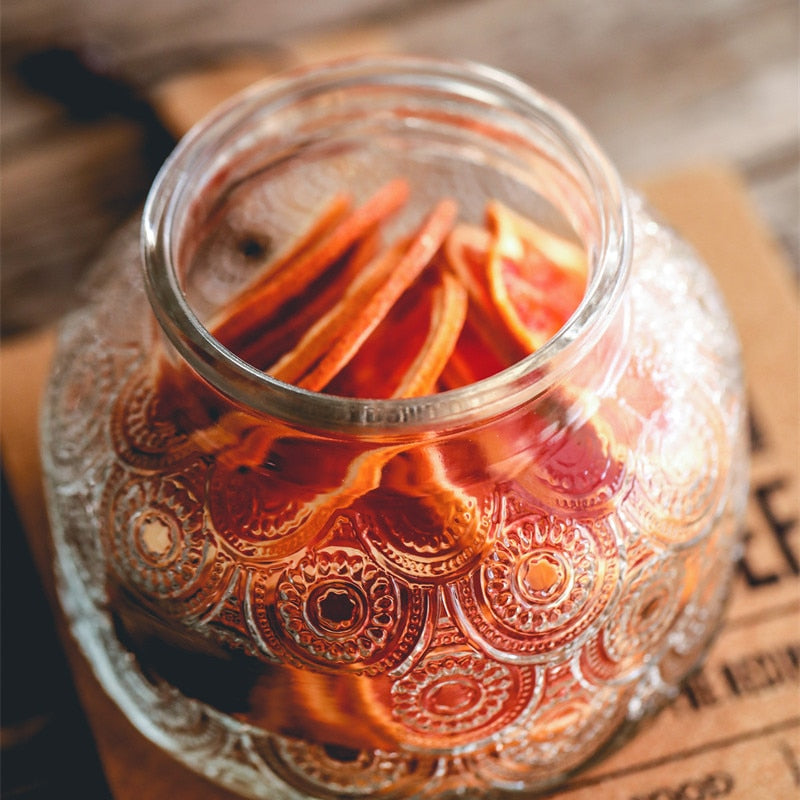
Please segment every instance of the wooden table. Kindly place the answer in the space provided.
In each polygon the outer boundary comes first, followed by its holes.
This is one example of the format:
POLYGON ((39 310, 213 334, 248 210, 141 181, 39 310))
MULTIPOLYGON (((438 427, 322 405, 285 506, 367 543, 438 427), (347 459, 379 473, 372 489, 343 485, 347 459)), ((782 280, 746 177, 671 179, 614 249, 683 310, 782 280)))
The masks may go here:
MULTIPOLYGON (((2 332, 6 343, 18 334, 47 326, 79 301, 76 281, 111 232, 138 209, 156 170, 192 112, 176 101, 191 96, 196 79, 215 75, 211 97, 276 68, 303 60, 361 50, 384 50, 480 60, 511 71, 562 102, 586 123, 628 180, 699 162, 724 162, 732 166, 798 277, 800 270, 798 135, 798 6, 795 0, 700 0, 688 4, 626 0, 338 0, 327 2, 240 0, 142 0, 99 3, 94 0, 5 0, 2 9, 2 112, 0 130, 2 169, 2 332)), ((3 504, 3 795, 24 798, 58 796, 111 797, 98 754, 50 622, 48 605, 37 602, 37 580, 7 500, 3 504), (27 608, 38 622, 41 635, 33 645, 9 608, 27 608), (36 664, 48 664, 48 679, 42 683, 36 664)), ((147 748, 133 749, 133 756, 157 760, 147 748)), ((139 796, 147 796, 145 778, 139 796)))

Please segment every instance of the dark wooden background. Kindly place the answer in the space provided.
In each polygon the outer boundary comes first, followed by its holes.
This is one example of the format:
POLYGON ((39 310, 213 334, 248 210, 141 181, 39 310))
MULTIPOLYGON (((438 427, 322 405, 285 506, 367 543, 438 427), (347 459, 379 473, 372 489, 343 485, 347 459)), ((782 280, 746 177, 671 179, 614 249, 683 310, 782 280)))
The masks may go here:
MULTIPOLYGON (((157 111, 180 75, 248 57, 266 70, 312 55, 359 49, 365 31, 367 44, 410 53, 480 60, 511 71, 569 107, 591 130, 629 181, 699 162, 722 162, 738 169, 758 210, 800 276, 798 15, 796 0, 339 0, 5 0, 0 7, 0 164, 1 168, 0 321, 4 339, 49 324, 76 302, 76 283, 112 231, 137 211, 156 171, 175 141, 157 111)), ((84 797, 90 800, 109 794, 49 621, 8 497, 2 500, 2 796, 8 798, 84 797)))

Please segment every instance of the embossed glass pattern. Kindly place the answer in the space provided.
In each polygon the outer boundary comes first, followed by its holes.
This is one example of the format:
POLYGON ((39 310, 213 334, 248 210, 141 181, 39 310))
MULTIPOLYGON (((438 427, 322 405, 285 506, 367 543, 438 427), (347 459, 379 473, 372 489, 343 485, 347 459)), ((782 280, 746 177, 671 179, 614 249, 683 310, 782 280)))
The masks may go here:
POLYGON ((43 415, 43 455, 61 598, 76 636, 104 687, 141 731, 191 768, 247 796, 267 799, 513 795, 553 784, 670 696, 703 654, 719 619, 739 540, 747 473, 738 342, 715 285, 692 250, 653 216, 639 196, 624 188, 589 136, 563 109, 507 75, 476 66, 399 59, 340 64, 266 83, 242 95, 188 136, 161 172, 147 204, 140 242, 135 225, 120 232, 93 273, 88 306, 63 325, 43 415), (573 232, 591 256, 590 285, 580 307, 559 334, 533 355, 480 383, 425 398, 371 402, 306 392, 278 383, 223 348, 203 327, 216 306, 249 278, 253 249, 289 238, 325 194, 342 184, 363 195, 397 174, 407 177, 422 204, 452 194, 467 219, 479 219, 487 197, 499 198, 554 227, 573 232), (164 384, 160 358, 196 374, 191 390, 164 384))

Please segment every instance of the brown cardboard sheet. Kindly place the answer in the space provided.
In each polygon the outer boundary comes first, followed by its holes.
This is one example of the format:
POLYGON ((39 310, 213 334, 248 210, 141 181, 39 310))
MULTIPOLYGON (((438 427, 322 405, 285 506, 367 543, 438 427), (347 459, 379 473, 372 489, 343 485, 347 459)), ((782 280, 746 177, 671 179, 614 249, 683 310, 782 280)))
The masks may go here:
MULTIPOLYGON (((753 422, 752 492, 748 512, 748 542, 725 622, 702 670, 690 680, 680 697, 619 750, 559 789, 555 796, 564 799, 689 800, 724 797, 739 800, 789 800, 800 796, 800 528, 798 502, 798 295, 788 267, 754 211, 739 177, 727 168, 711 165, 655 177, 640 184, 654 205, 700 252, 716 275, 737 324, 743 344, 753 422)), ((52 333, 47 332, 4 344, 0 351, 0 440, 6 472, 18 504, 46 591, 52 596, 52 575, 36 445, 38 402, 52 350, 52 333)), ((116 799, 218 800, 232 796, 185 771, 138 734, 104 694, 68 634, 59 610, 54 606, 80 697, 92 726, 109 783, 116 799)))

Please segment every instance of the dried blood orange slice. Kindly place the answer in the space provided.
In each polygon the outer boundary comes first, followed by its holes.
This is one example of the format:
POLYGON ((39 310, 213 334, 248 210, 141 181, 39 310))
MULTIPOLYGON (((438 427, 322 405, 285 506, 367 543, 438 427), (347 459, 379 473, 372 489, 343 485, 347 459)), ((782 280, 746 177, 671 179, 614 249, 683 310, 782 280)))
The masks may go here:
POLYGON ((245 302, 248 295, 256 289, 262 286, 284 268, 295 260, 302 254, 320 242, 343 218, 351 209, 352 199, 348 193, 338 192, 323 204, 317 212, 312 215, 312 219, 308 227, 286 246, 284 250, 273 257, 258 272, 256 276, 227 301, 226 307, 232 310, 240 303, 245 302))
POLYGON ((336 395, 377 398, 396 398, 419 397, 439 390, 439 379, 459 340, 466 317, 468 304, 466 292, 455 277, 438 269, 430 269, 396 302, 386 317, 359 349, 351 361, 332 381, 326 390, 336 395))
POLYGON ((527 352, 508 331, 507 326, 499 314, 492 299, 487 268, 492 239, 490 231, 483 227, 460 222, 449 234, 442 250, 447 265, 467 291, 469 298, 468 314, 455 352, 443 371, 441 383, 443 388, 456 388, 492 375, 525 356, 527 352))
POLYGON ((448 264, 467 290, 471 299, 480 310, 487 314, 491 314, 493 310, 485 273, 487 256, 492 242, 491 235, 487 228, 461 223, 456 225, 448 236, 443 249, 448 264))
POLYGON ((380 231, 377 227, 362 239, 356 242, 340 261, 332 265, 302 296, 283 306, 279 313, 279 319, 264 320, 263 326, 254 326, 245 339, 240 340, 235 349, 238 355, 249 364, 270 373, 277 362, 295 348, 311 327, 316 325, 321 318, 327 315, 356 282, 361 274, 376 257, 382 245, 380 231))
POLYGON ((408 196, 408 183, 402 179, 395 179, 382 187, 361 206, 350 213, 329 232, 307 249, 301 252, 262 285, 248 291, 224 308, 210 326, 212 334, 223 343, 235 340, 270 317, 287 301, 298 296, 320 276, 352 246, 383 220, 404 204, 408 196))
POLYGON ((467 292, 454 276, 442 272, 437 286, 432 290, 430 321, 428 334, 422 346, 394 392, 393 397, 398 398, 422 396, 434 391, 438 378, 454 350, 466 319, 467 309, 467 292))
POLYGON ((396 267, 406 245, 401 241, 375 258, 355 276, 341 299, 312 325, 307 330, 295 347, 265 371, 283 382, 297 382, 322 357, 332 342, 347 330, 353 317, 361 310, 381 284, 385 282, 396 267))
POLYGON ((576 244, 542 227, 529 218, 516 212, 497 200, 492 200, 487 203, 486 212, 489 223, 496 231, 498 226, 503 225, 503 231, 515 237, 525 245, 532 247, 544 257, 562 269, 585 277, 587 269, 587 254, 576 244))
POLYGON ((353 304, 353 315, 348 326, 313 369, 297 385, 312 391, 321 391, 353 357, 363 343, 381 322, 398 299, 415 280, 434 257, 451 228, 456 217, 457 207, 452 200, 444 199, 439 202, 422 223, 387 279, 372 295, 366 303, 359 307, 353 304))
POLYGON ((487 205, 487 218, 493 234, 487 265, 489 292, 494 306, 508 331, 529 353, 540 347, 559 330, 579 305, 586 287, 587 267, 586 255, 576 245, 549 232, 496 201, 487 205))

